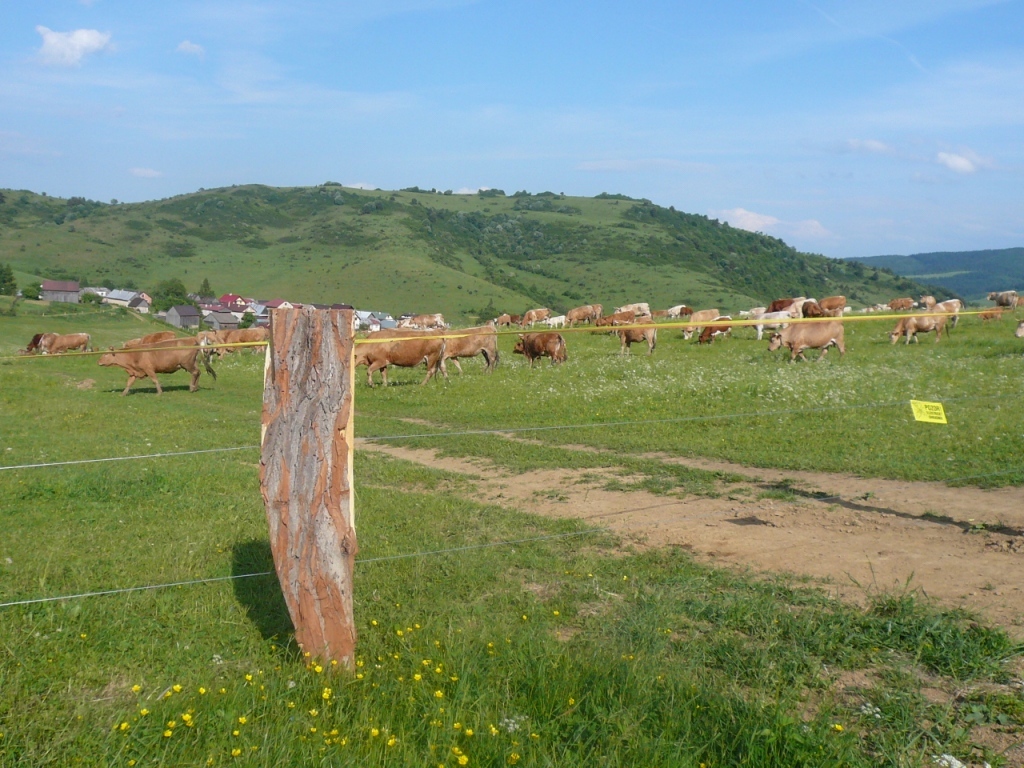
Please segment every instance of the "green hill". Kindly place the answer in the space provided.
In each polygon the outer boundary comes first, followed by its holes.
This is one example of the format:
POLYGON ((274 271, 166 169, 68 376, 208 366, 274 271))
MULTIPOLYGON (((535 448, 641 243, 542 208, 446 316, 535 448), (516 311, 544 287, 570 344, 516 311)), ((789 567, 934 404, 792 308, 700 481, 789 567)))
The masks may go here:
POLYGON ((1024 247, 961 252, 937 252, 916 254, 907 256, 889 255, 864 258, 859 260, 871 267, 887 269, 906 278, 939 285, 968 299, 984 299, 988 292, 1008 290, 1024 291, 1024 247))
POLYGON ((178 278, 193 291, 207 278, 216 293, 233 292, 264 299, 281 297, 304 302, 348 302, 363 308, 402 312, 440 311, 461 320, 544 305, 559 311, 582 303, 599 302, 609 306, 638 300, 663 308, 679 303, 735 310, 790 295, 846 295, 853 304, 873 303, 920 290, 913 282, 864 265, 796 251, 778 239, 737 229, 717 221, 615 194, 583 199, 550 193, 506 195, 497 190, 461 195, 414 188, 395 192, 351 189, 329 182, 316 187, 280 188, 252 185, 210 190, 140 204, 104 204, 80 198, 59 199, 22 191, 3 191, 0 206, 0 263, 10 263, 18 274, 143 289, 169 278, 178 278))

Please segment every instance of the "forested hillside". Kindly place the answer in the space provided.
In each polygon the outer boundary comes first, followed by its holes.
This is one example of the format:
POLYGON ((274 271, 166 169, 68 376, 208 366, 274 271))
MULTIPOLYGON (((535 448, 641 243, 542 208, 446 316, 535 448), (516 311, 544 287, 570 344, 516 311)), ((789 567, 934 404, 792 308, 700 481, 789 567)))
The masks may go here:
POLYGON ((984 299, 987 293, 993 291, 1013 290, 1024 291, 1024 247, 962 252, 937 252, 900 256, 894 255, 870 257, 860 260, 870 267, 886 268, 899 275, 916 280, 940 285, 969 299, 984 299))
POLYGON ((730 227, 718 221, 618 195, 579 198, 550 193, 508 195, 498 190, 462 195, 413 188, 395 192, 351 189, 329 182, 316 187, 280 188, 252 185, 210 190, 139 204, 100 203, 82 198, 59 199, 24 191, 4 191, 0 209, 0 263, 9 263, 18 274, 118 287, 143 288, 174 277, 194 291, 206 278, 216 293, 234 292, 259 298, 281 297, 304 302, 343 302, 393 312, 441 311, 463 320, 545 304, 557 311, 589 301, 611 304, 643 300, 662 307, 679 303, 737 309, 789 295, 846 295, 853 304, 874 303, 921 290, 915 283, 863 264, 799 252, 778 239, 730 227))

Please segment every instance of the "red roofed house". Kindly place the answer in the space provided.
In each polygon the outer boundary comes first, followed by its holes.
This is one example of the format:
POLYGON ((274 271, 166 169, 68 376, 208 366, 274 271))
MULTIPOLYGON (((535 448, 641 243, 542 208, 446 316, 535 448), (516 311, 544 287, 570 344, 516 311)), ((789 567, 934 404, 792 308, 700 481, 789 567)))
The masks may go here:
POLYGON ((79 283, 76 281, 64 281, 44 280, 41 285, 41 299, 47 301, 52 301, 70 303, 79 303, 79 283))
POLYGON ((239 295, 233 294, 223 294, 219 299, 219 303, 230 311, 242 312, 247 307, 250 302, 239 295))

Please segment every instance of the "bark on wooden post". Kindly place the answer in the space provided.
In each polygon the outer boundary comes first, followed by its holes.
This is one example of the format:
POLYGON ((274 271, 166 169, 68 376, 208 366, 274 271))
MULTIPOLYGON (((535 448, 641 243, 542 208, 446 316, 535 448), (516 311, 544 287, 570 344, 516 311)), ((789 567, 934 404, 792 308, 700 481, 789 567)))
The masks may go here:
POLYGON ((300 647, 315 657, 352 668, 356 636, 352 608, 354 558, 357 552, 352 490, 353 420, 353 330, 351 310, 280 309, 271 312, 271 338, 268 346, 262 421, 261 487, 265 503, 274 562, 300 647))

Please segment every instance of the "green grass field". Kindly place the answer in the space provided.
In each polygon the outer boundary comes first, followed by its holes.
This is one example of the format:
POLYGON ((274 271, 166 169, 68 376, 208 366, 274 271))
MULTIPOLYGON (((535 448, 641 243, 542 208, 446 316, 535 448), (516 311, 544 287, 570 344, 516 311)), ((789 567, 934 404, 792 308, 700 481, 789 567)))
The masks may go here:
MULTIPOLYGON (((0 602, 211 578, 244 577, 210 583, 0 608, 0 765, 218 765, 899 766, 929 764, 936 754, 971 755, 974 724, 1024 724, 1024 702, 1018 695, 977 694, 939 705, 923 694, 924 687, 1007 681, 1018 650, 1002 632, 909 595, 874 595, 866 609, 844 604, 792 578, 745 575, 701 565, 681 550, 635 552, 609 534, 469 500, 463 477, 356 451, 359 546, 355 602, 359 661, 355 674, 317 667, 295 650, 276 577, 256 575, 272 569, 258 478, 262 356, 229 355, 192 395, 183 374, 164 378, 164 396, 144 382, 123 399, 124 375, 87 357, 16 359, 34 332, 88 330, 101 348, 157 328, 127 313, 65 314, 43 305, 19 305, 16 317, 0 317, 0 462, 3 466, 230 447, 239 452, 0 471, 0 602), (858 697, 840 696, 833 686, 836 673, 870 672, 858 697)), ((504 428, 571 427, 530 433, 531 445, 492 435, 420 437, 401 441, 457 455, 486 457, 514 471, 543 466, 607 466, 659 493, 716 494, 729 475, 666 468, 651 453, 725 458, 745 465, 861 472, 868 476, 942 480, 989 485, 1024 483, 1018 460, 1024 435, 1018 389, 1024 361, 1010 321, 988 325, 965 317, 949 341, 890 347, 885 323, 850 324, 846 359, 790 366, 746 332, 702 348, 663 328, 654 357, 618 358, 618 341, 609 336, 570 335, 568 364, 529 369, 503 336, 501 365, 492 376, 467 360, 464 375, 420 388, 421 370, 395 372, 396 387, 370 390, 358 370, 356 433, 363 437, 504 428), (909 398, 944 401, 950 425, 918 424, 910 417, 909 398), (614 452, 594 454, 568 448, 579 444, 614 452)), ((975 753, 998 766, 999 755, 975 753)))

